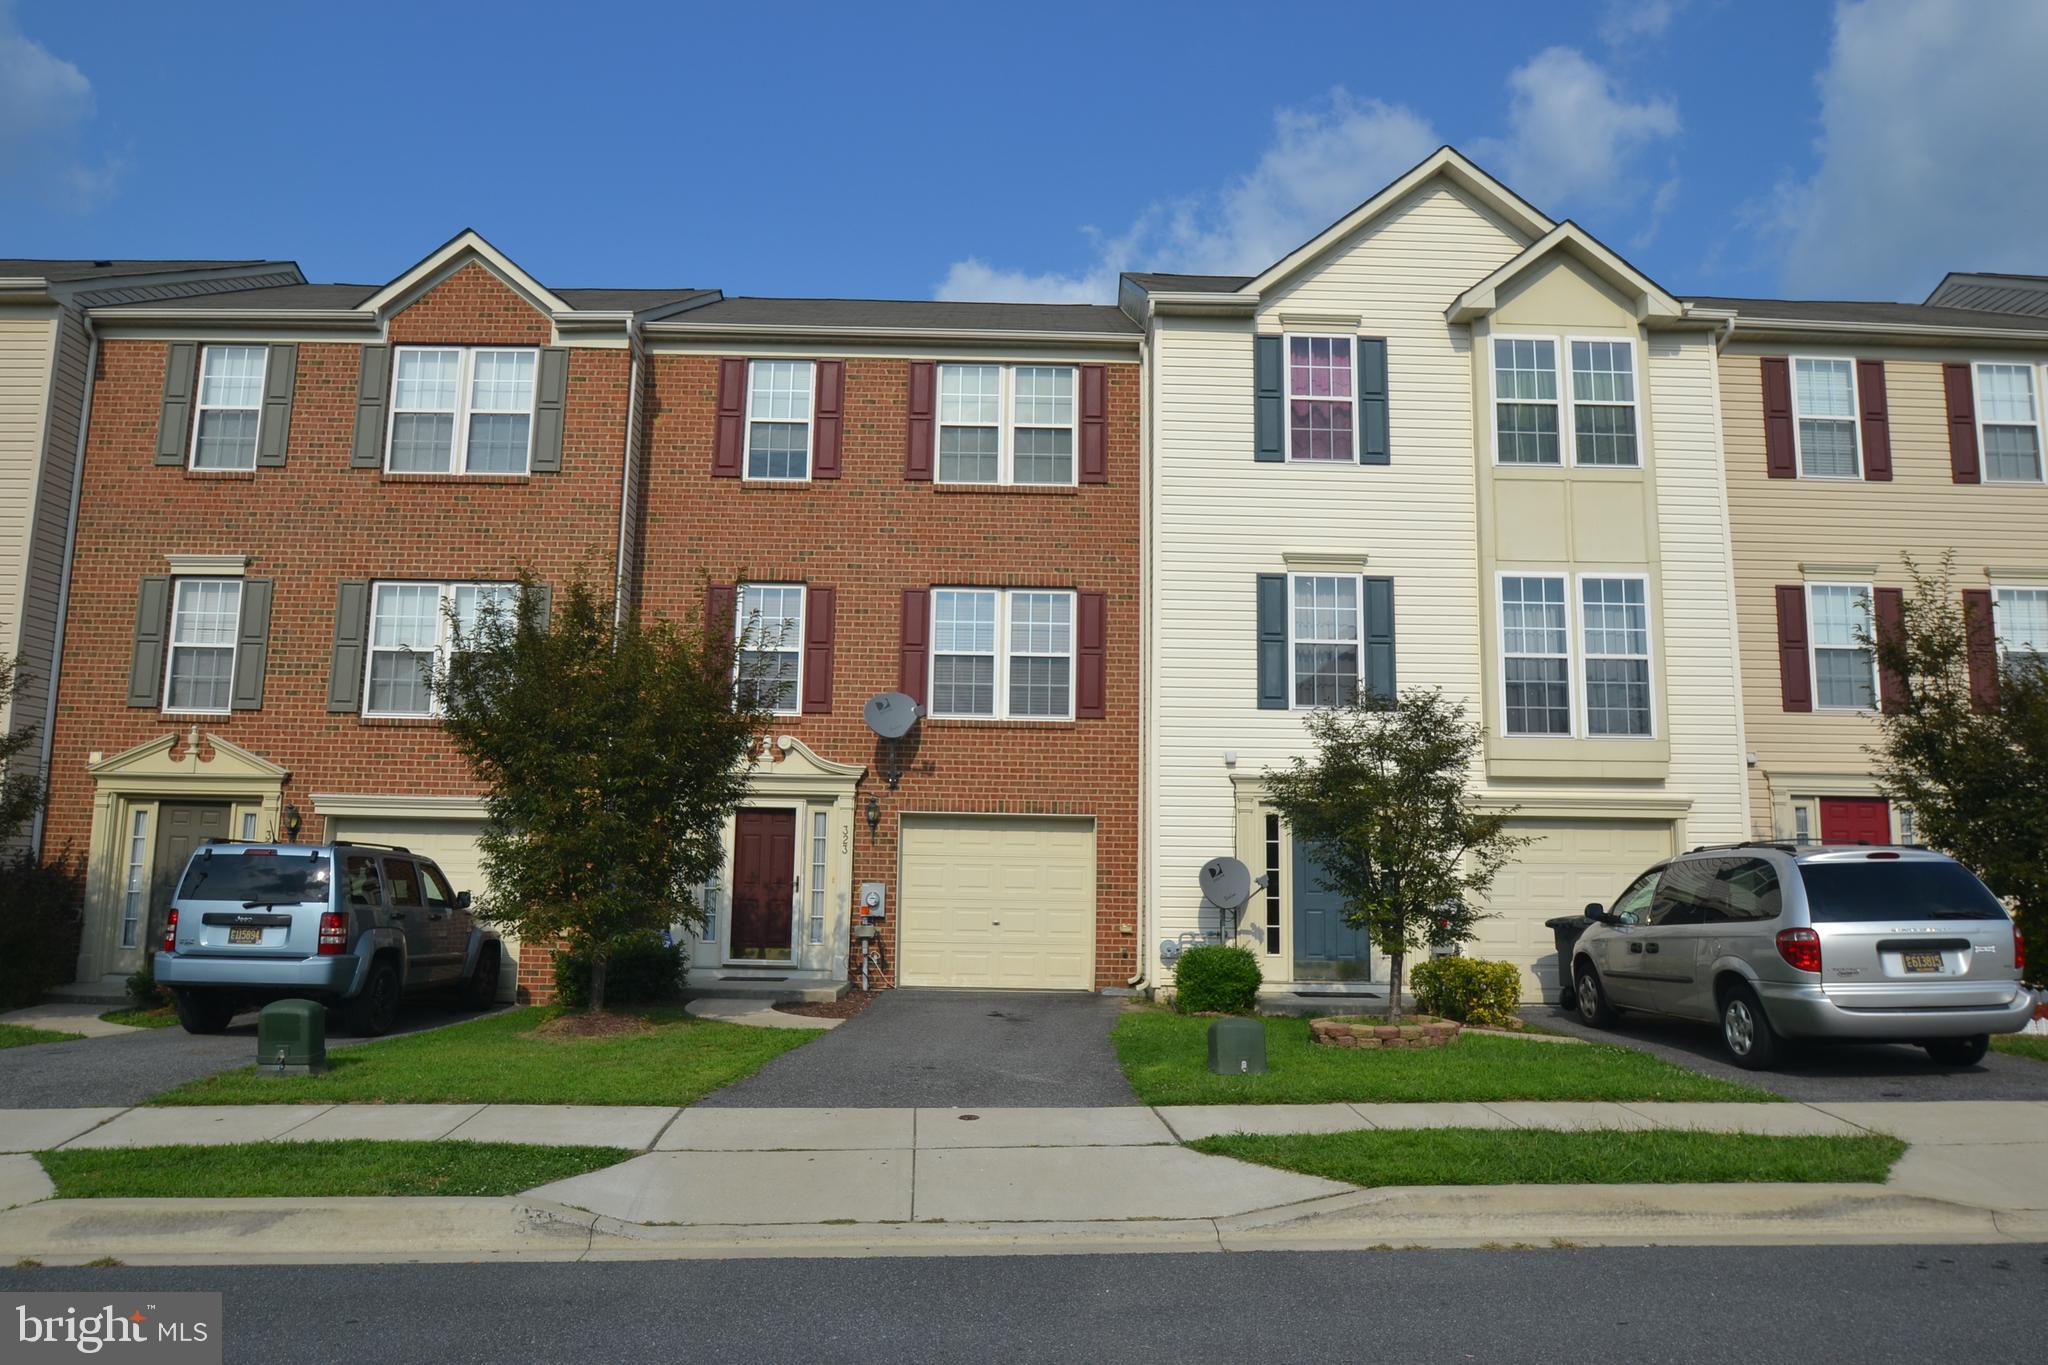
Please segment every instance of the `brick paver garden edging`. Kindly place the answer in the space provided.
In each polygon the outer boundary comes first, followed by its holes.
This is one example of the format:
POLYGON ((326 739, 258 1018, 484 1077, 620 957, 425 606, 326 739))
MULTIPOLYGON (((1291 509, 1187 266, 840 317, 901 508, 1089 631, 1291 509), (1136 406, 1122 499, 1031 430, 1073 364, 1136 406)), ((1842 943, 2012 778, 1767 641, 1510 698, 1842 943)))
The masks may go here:
POLYGON ((1391 1025, 1383 1017, 1365 1016, 1332 1017, 1313 1020, 1310 1026, 1311 1041, 1317 1045, 1365 1049, 1417 1049, 1441 1047, 1456 1039, 1462 1027, 1458 1021, 1423 1015, 1408 1016, 1400 1025, 1391 1025))

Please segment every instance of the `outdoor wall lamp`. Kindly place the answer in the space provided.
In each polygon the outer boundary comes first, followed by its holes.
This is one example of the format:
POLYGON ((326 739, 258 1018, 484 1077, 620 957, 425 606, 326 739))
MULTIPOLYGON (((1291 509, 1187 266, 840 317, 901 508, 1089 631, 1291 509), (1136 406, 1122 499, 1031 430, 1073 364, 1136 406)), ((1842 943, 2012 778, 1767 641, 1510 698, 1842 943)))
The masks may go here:
POLYGON ((871 794, 868 799, 864 812, 867 825, 870 831, 871 843, 875 840, 881 818, 881 808, 877 797, 871 794))
POLYGON ((303 824, 299 808, 294 804, 287 804, 284 810, 283 827, 288 842, 296 843, 303 824))

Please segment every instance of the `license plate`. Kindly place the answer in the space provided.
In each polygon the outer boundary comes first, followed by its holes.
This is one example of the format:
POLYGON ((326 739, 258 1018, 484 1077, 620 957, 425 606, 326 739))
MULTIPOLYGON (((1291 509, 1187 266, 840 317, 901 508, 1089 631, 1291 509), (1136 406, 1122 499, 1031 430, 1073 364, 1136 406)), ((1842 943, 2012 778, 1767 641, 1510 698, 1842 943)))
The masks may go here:
POLYGON ((262 940, 262 931, 260 927, 248 926, 250 927, 230 927, 228 941, 232 945, 247 945, 260 944, 262 940))
POLYGON ((1902 954, 1902 966, 1904 971, 1910 973, 1940 973, 1943 968, 1942 954, 1936 952, 1908 952, 1902 954))

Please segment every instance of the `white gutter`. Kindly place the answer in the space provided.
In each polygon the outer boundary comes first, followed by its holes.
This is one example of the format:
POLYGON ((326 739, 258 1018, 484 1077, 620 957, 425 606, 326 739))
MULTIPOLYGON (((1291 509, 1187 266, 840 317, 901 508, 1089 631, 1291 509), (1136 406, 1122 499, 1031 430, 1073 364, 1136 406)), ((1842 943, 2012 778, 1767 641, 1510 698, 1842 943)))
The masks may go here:
POLYGON ((629 318, 627 325, 627 344, 630 356, 630 384, 623 466, 620 520, 615 563, 615 588, 614 627, 622 623, 625 609, 627 566, 628 514, 636 465, 635 461, 641 384, 642 351, 637 331, 629 318))
POLYGON ((379 327, 379 318, 376 313, 362 310, 183 308, 167 307, 103 306, 87 310, 87 316, 103 324, 154 324, 177 323, 192 326, 223 324, 275 326, 288 323, 296 326, 341 330, 379 327))
MULTIPOLYGON (((54 636, 41 741, 41 772, 47 799, 47 786, 53 763, 55 722, 68 616, 68 603, 84 479, 84 465, 94 393, 99 340, 88 311, 79 318, 89 341, 79 422, 58 594, 54 636)), ((30 848, 40 856, 48 799, 38 805, 32 828, 30 848)))

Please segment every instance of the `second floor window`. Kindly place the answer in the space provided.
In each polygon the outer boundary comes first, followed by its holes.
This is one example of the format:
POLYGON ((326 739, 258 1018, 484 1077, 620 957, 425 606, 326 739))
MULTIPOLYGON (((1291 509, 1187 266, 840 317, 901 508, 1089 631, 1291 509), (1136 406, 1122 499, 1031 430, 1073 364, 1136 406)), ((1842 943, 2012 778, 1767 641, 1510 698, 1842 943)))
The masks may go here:
POLYGON ((396 351, 387 469, 395 473, 526 474, 529 468, 538 351, 524 349, 401 347, 396 351))
POLYGON ((1292 699, 1296 707, 1345 706, 1356 700, 1359 691, 1362 639, 1360 578, 1351 574, 1295 574, 1291 580, 1291 609, 1292 699))
POLYGON ((517 584, 381 582, 374 585, 370 618, 370 632, 363 714, 375 717, 428 717, 439 713, 431 682, 436 668, 444 666, 459 637, 473 632, 486 612, 510 613, 517 608, 517 584))
POLYGON ((197 398, 190 467, 200 470, 250 470, 255 469, 268 346, 205 346, 197 398))
POLYGON ((1588 736, 1646 737, 1653 733, 1649 668, 1650 650, 1645 578, 1588 576, 1580 578, 1587 728, 1588 736))
POLYGON ((2032 365, 2020 364, 1980 364, 1975 367, 1980 442, 1983 452, 1985 479, 1993 481, 2041 482, 2042 478, 2041 426, 2032 365))
POLYGON ((1569 736, 1572 732, 1570 689, 1570 643, 1564 577, 1511 575, 1501 578, 1501 613, 1505 732, 1513 736, 1569 736))
POLYGON ((1858 442, 1854 366, 1849 359, 1794 359, 1793 401, 1799 476, 1809 478, 1859 478, 1861 474, 1858 442))
POLYGON ((1559 395, 1555 340, 1500 337, 1493 339, 1495 412, 1497 460, 1504 464, 1561 465, 1559 395))
POLYGON ((754 361, 749 366, 748 419, 746 478, 762 480, 800 481, 809 477, 815 365, 810 361, 754 361))
POLYGON ((165 711, 223 714, 230 712, 239 628, 242 584, 238 579, 177 579, 170 628, 164 700, 165 711))
POLYGON ((736 664, 741 683, 753 687, 762 704, 776 714, 795 714, 800 709, 805 587, 793 584, 740 584, 734 613, 736 642, 742 644, 736 664))
POLYGON ((1994 616, 1997 644, 2006 666, 2011 669, 2026 663, 2036 667, 2048 666, 2048 588, 2023 588, 2002 587, 1994 589, 1994 616))
POLYGON ((937 480, 944 483, 1043 485, 1072 485, 1075 481, 1076 412, 1074 367, 1067 366, 944 365, 939 365, 937 480))
POLYGON ((1809 623, 1814 679, 1814 703, 1817 709, 1865 709, 1873 706, 1876 695, 1876 665, 1870 642, 1872 637, 1871 588, 1860 584, 1808 584, 1809 623))
POLYGON ((973 589, 935 589, 932 594, 931 675, 929 694, 933 716, 1072 720, 1074 593, 1065 591, 973 589))

